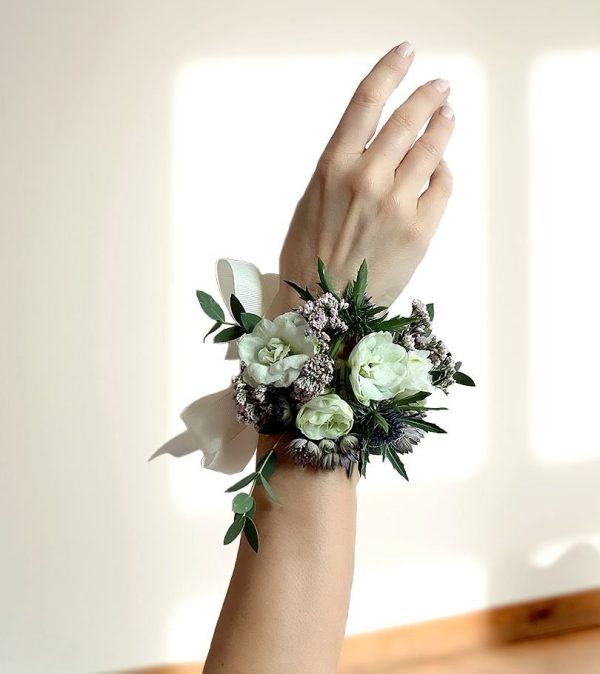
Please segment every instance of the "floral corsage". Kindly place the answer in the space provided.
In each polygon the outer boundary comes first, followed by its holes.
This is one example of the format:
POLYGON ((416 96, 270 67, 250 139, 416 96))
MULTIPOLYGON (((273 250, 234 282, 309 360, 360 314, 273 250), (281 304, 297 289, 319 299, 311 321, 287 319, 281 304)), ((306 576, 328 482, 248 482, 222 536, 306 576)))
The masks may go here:
POLYGON ((211 295, 197 290, 197 296, 203 310, 215 322, 208 334, 215 333, 214 342, 236 341, 241 370, 233 379, 231 390, 237 422, 273 439, 273 447, 259 458, 255 470, 226 490, 235 493, 232 504, 234 519, 226 533, 224 543, 230 543, 243 533, 254 551, 259 550, 259 534, 253 518, 257 505, 251 491, 261 487, 272 501, 278 501, 278 496, 269 481, 276 468, 278 443, 285 443, 283 447, 303 469, 326 470, 344 469, 349 478, 355 469, 365 478, 371 456, 382 456, 404 479, 409 480, 401 456, 410 453, 427 433, 446 433, 442 428, 427 418, 430 411, 448 408, 427 406, 427 399, 437 388, 446 394, 453 383, 474 387, 474 381, 461 371, 461 363, 454 360, 444 343, 432 333, 433 305, 413 299, 411 316, 389 316, 387 307, 376 305, 367 294, 367 264, 364 260, 356 277, 341 292, 334 288, 325 264, 318 260, 319 291, 315 293, 290 281, 286 281, 299 295, 301 302, 298 307, 271 320, 246 310, 234 292, 228 300, 234 322, 226 323, 224 311, 211 295), (250 494, 240 491, 250 485, 250 494))

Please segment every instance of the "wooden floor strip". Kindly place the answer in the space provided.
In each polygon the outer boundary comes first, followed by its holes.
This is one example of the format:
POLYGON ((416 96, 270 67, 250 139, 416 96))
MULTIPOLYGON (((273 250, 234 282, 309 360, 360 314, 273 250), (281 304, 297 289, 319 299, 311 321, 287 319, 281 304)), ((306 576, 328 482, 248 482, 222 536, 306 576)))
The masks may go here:
MULTIPOLYGON (((483 674, 600 674, 600 588, 594 588, 586 591, 514 604, 428 622, 349 637, 345 640, 337 674, 483 674)), ((124 674, 202 674, 202 663, 160 666, 119 673, 124 674)))

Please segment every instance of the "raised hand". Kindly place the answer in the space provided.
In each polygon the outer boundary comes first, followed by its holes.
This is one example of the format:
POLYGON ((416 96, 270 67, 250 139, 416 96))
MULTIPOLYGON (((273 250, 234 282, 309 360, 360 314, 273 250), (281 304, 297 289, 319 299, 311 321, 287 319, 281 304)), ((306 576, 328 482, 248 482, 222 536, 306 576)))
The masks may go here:
MULTIPOLYGON (((452 187, 452 177, 442 156, 454 128, 454 113, 446 101, 451 87, 445 79, 435 79, 420 86, 393 112, 374 138, 384 104, 406 74, 414 58, 411 45, 404 43, 387 52, 360 83, 322 154, 307 187, 296 208, 280 256, 281 279, 313 285, 317 256, 325 261, 333 279, 340 288, 355 274, 363 258, 369 263, 369 289, 378 303, 390 305, 403 290, 424 255, 445 209, 452 187), (417 135, 426 123, 426 129, 417 140, 417 135)), ((272 309, 276 312, 295 304, 295 297, 283 285, 272 309)))

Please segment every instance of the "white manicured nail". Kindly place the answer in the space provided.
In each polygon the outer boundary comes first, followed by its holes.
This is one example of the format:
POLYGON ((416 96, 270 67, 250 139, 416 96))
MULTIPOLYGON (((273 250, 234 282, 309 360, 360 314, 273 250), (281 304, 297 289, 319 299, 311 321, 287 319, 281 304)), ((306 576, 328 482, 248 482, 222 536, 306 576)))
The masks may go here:
POLYGON ((431 83, 440 93, 444 93, 448 90, 450 85, 448 80, 439 78, 438 79, 432 80, 431 83))
POLYGON ((454 116, 454 112, 452 107, 448 104, 444 104, 440 109, 440 115, 448 119, 452 119, 454 116))
POLYGON ((414 46, 410 42, 406 41, 400 44, 396 49, 399 54, 404 58, 408 57, 414 52, 414 46))

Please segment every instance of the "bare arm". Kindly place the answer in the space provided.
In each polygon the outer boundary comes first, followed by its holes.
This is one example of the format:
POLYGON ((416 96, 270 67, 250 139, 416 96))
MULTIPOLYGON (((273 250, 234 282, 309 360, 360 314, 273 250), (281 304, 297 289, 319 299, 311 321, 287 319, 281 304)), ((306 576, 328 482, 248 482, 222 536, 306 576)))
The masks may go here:
MULTIPOLYGON (((386 100, 405 75, 414 57, 401 45, 384 56, 360 84, 330 140, 297 207, 280 256, 280 277, 312 286, 316 257, 324 259, 337 285, 341 288, 355 273, 363 257, 368 260, 370 269, 369 291, 379 303, 390 304, 402 291, 424 254, 446 206, 451 187, 451 176, 441 157, 453 129, 453 112, 442 104, 450 91, 443 80, 432 81, 418 88, 392 115, 370 144, 386 100), (415 142, 418 131, 427 123, 424 134, 415 142)), ((256 522, 261 533, 261 551, 257 554, 242 540, 233 574, 205 666, 204 674, 332 674, 335 670, 344 635, 354 564, 357 470, 349 480, 343 468, 330 472, 297 467, 278 447, 278 466, 271 480, 280 497, 281 505, 272 505, 258 489, 254 494, 257 500, 256 522)), ((269 312, 272 317, 297 303, 283 285, 269 312)), ((258 456, 272 446, 277 438, 262 436, 258 456)))

